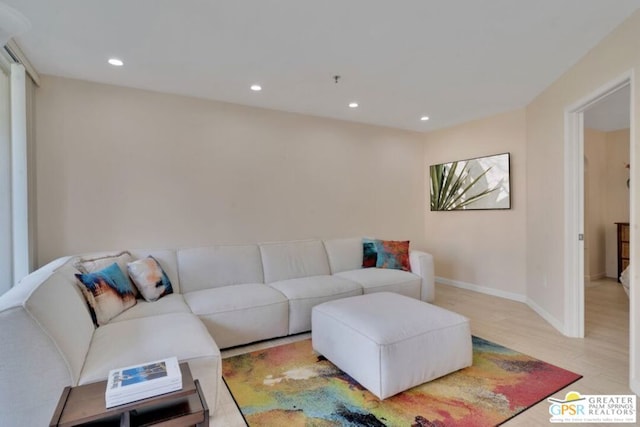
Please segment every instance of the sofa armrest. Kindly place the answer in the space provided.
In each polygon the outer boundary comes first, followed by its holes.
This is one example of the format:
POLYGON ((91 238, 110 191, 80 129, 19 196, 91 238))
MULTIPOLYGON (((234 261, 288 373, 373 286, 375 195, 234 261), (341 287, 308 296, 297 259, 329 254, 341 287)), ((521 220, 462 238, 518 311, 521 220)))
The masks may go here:
POLYGON ((411 268, 412 272, 418 275, 422 278, 421 289, 421 300, 428 302, 434 302, 435 297, 434 263, 432 254, 424 252, 411 250, 409 255, 411 268))

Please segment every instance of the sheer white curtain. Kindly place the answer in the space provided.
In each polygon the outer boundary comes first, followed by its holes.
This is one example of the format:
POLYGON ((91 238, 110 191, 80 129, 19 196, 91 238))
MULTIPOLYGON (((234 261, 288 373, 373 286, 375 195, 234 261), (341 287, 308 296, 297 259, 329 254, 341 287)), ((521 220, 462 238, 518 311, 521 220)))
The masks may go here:
POLYGON ((33 264, 32 229, 33 219, 30 214, 30 199, 34 200, 29 190, 34 188, 34 183, 30 181, 30 166, 31 148, 28 143, 31 132, 28 131, 31 123, 33 90, 33 86, 22 65, 4 63, 0 75, 0 293, 3 293, 18 282, 31 271, 33 264))
POLYGON ((0 187, 0 294, 6 292, 13 284, 12 228, 11 221, 12 214, 11 203, 11 152, 10 105, 9 72, 10 66, 6 67, 0 67, 0 187))

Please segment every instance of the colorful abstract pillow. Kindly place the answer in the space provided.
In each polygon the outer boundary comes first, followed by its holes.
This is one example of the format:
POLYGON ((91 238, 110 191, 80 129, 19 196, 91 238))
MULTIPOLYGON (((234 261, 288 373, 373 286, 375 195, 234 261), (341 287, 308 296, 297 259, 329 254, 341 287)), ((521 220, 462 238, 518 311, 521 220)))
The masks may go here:
POLYGON ((377 240, 375 243, 377 255, 376 267, 381 268, 398 269, 406 271, 410 271, 409 254, 409 241, 393 241, 377 240))
POLYGON ((127 269, 130 277, 144 299, 149 302, 155 301, 165 295, 173 293, 172 285, 168 277, 155 258, 149 256, 147 258, 128 263, 127 269))
POLYGON ((376 267, 377 259, 377 253, 375 244, 376 240, 375 239, 363 238, 363 259, 362 268, 369 268, 376 267))
POLYGON ((132 285, 125 275, 124 275, 116 261, 109 266, 96 272, 76 274, 81 289, 88 303, 93 321, 96 326, 100 326, 106 324, 114 317, 126 310, 134 306, 137 302, 132 285))
MULTIPOLYGON (((122 251, 115 254, 91 258, 81 258, 76 261, 74 265, 75 268, 82 273, 92 273, 103 269, 109 266, 113 263, 116 262, 120 268, 124 276, 129 280, 127 270, 127 264, 134 260, 130 252, 126 251, 122 251)), ((132 283, 131 285, 136 296, 138 296, 138 291, 132 283)))

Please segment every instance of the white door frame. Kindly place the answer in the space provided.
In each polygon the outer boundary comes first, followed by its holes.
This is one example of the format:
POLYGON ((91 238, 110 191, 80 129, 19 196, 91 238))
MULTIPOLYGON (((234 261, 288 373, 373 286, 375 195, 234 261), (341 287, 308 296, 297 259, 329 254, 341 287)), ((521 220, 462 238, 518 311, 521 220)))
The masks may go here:
MULTIPOLYGON (((584 337, 584 208, 584 111, 603 98, 620 89, 627 86, 633 91, 633 73, 629 71, 616 79, 606 84, 584 98, 565 109, 565 144, 564 148, 565 162, 564 190, 565 194, 565 234, 564 238, 565 260, 565 300, 564 333, 572 337, 584 337)), ((635 205, 633 191, 630 203, 632 212, 635 205)), ((631 149, 630 163, 633 163, 633 143, 631 149)), ((633 132, 633 114, 631 114, 631 132, 633 132)), ((633 103, 633 95, 630 102, 633 103)), ((635 246, 631 241, 631 247, 635 246)))

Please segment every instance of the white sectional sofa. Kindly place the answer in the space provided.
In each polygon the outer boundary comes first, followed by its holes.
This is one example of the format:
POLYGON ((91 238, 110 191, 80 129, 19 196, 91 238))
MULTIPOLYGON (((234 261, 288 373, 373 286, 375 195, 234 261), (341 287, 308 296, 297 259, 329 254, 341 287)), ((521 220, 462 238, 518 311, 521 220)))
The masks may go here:
POLYGON ((130 250, 133 258, 142 258, 150 255, 157 259, 171 281, 174 293, 153 302, 141 300, 105 325, 94 327, 86 302, 76 283, 74 266, 78 256, 60 258, 33 272, 0 298, 0 425, 45 425, 49 422, 63 387, 104 380, 111 369, 172 356, 188 362, 194 377, 199 379, 212 414, 216 407, 221 375, 219 349, 311 330, 311 309, 322 302, 373 292, 390 291, 431 302, 434 297, 433 257, 425 252, 410 251, 411 272, 390 269, 362 268, 362 238, 312 240, 246 245, 233 245, 169 250, 130 250))

